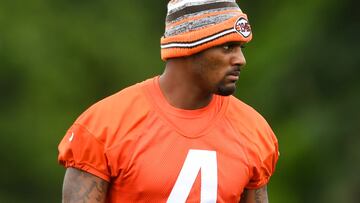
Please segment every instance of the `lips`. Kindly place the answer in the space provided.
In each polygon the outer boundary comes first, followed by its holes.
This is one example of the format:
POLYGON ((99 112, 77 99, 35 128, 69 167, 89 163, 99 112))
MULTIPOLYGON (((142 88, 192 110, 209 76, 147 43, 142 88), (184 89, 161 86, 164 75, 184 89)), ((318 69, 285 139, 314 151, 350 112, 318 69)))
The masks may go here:
POLYGON ((229 75, 238 76, 240 75, 240 71, 232 71, 232 73, 231 71, 229 75))
POLYGON ((240 74, 240 70, 236 69, 231 71, 227 74, 227 77, 230 81, 235 82, 239 79, 240 74))

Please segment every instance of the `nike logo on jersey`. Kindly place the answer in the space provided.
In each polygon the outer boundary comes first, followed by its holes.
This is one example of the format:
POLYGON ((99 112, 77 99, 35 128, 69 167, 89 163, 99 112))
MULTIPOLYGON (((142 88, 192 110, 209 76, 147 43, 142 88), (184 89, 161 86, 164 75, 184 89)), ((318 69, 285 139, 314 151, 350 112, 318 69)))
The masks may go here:
POLYGON ((69 139, 69 142, 73 142, 72 141, 74 137, 74 133, 73 131, 69 139))

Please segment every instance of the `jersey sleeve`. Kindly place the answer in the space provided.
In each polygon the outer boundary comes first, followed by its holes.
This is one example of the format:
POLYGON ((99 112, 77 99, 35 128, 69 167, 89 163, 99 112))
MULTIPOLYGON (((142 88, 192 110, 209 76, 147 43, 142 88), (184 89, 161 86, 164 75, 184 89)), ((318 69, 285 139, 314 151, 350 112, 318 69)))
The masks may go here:
POLYGON ((262 135, 258 136, 262 139, 257 140, 255 149, 252 155, 255 164, 250 167, 251 178, 246 188, 249 189, 257 189, 262 187, 268 183, 271 177, 275 170, 275 167, 279 157, 278 144, 277 139, 269 125, 265 122, 266 126, 264 131, 261 131, 262 135))
POLYGON ((103 179, 110 182, 110 174, 108 170, 108 167, 104 144, 97 140, 95 136, 84 126, 80 124, 76 123, 72 125, 63 138, 58 147, 59 152, 58 159, 59 163, 66 167, 71 167, 79 169, 85 171, 103 179))

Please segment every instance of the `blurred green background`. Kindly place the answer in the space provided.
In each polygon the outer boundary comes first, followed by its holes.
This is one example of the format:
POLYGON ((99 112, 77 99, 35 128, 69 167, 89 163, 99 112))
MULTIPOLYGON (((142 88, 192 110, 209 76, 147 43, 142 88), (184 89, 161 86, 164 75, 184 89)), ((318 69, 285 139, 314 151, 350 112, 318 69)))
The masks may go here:
MULTIPOLYGON (((159 41, 163 32, 167 1, 96 0, 30 0, 0 0, 0 159, 1 165, 0 202, 60 202, 63 175, 65 170, 57 163, 57 145, 68 128, 80 113, 93 103, 127 86, 162 72, 164 64, 160 59, 159 41)), ((284 203, 324 202, 329 203, 360 203, 360 79, 360 53, 359 49, 360 23, 359 13, 356 2, 348 0, 256 1, 245 0, 238 3, 248 15, 253 28, 254 38, 244 51, 247 59, 247 65, 241 77, 236 95, 259 111, 270 123, 279 139, 281 155, 274 175, 269 186, 270 202, 284 203)))

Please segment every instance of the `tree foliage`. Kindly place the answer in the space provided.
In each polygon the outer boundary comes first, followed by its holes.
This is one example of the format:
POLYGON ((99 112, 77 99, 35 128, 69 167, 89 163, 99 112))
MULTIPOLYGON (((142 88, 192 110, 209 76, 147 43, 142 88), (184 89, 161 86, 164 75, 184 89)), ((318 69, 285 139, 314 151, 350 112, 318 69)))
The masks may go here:
MULTIPOLYGON (((66 0, 62 1, 46 0, 21 1, 17 0, 2 0, 0 8, 0 88, 1 92, 0 107, 0 153, 2 181, 0 188, 0 202, 60 202, 64 169, 56 163, 57 146, 66 130, 78 115, 94 102, 132 84, 161 73, 164 65, 160 58, 160 38, 163 32, 166 9, 166 1, 122 1, 66 0)), ((254 38, 244 51, 247 59, 247 65, 240 80, 237 96, 257 109, 270 123, 279 139, 281 155, 274 175, 269 186, 271 202, 285 203, 316 202, 360 202, 358 191, 360 184, 360 152, 358 148, 360 144, 360 94, 358 36, 360 36, 359 17, 357 9, 352 1, 319 0, 281 1, 239 1, 240 7, 248 14, 254 33, 254 38)))

